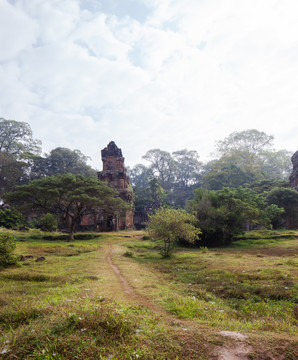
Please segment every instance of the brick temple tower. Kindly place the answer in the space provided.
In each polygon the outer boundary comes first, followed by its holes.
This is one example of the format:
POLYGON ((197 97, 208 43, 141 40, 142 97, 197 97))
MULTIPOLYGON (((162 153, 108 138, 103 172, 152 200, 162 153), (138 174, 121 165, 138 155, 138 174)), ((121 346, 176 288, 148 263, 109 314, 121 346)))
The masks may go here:
POLYGON ((106 182, 119 193, 119 197, 131 205, 131 209, 127 210, 124 216, 112 215, 101 217, 100 225, 102 231, 126 229, 133 228, 133 195, 126 169, 124 166, 124 158, 121 149, 119 149, 113 140, 101 151, 101 155, 103 163, 103 170, 98 173, 98 179, 106 182))

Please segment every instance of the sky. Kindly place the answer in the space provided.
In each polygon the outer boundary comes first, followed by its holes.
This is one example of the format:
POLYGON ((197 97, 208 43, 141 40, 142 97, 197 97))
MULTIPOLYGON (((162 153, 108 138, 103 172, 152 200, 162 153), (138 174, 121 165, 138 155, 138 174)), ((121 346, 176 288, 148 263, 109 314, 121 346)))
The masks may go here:
POLYGON ((35 138, 40 139, 45 153, 59 146, 80 150, 92 159, 90 164, 101 170, 100 150, 113 140, 121 148, 127 165, 131 166, 144 161, 142 157, 148 150, 157 148, 171 152, 182 149, 197 150, 202 161, 210 160, 217 140, 221 140, 234 131, 257 129, 273 136, 276 150, 286 149, 294 153, 298 148, 298 0, 0 0, 0 117, 29 123, 35 138))

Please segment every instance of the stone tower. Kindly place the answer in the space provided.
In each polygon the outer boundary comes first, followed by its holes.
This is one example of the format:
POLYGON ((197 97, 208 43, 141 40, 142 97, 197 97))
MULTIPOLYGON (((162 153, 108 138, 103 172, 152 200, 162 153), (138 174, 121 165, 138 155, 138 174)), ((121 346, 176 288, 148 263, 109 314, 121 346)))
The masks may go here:
POLYGON ((98 173, 98 179, 106 182, 114 189, 118 192, 120 198, 130 204, 132 209, 126 210, 125 216, 112 215, 102 216, 101 223, 102 231, 125 229, 133 228, 133 195, 126 169, 124 166, 124 158, 121 149, 119 149, 113 140, 101 151, 101 155, 103 163, 103 170, 98 173))
POLYGON ((291 160, 293 164, 293 170, 291 174, 289 180, 290 178, 290 183, 291 187, 292 187, 298 190, 298 151, 296 151, 291 158, 291 160))

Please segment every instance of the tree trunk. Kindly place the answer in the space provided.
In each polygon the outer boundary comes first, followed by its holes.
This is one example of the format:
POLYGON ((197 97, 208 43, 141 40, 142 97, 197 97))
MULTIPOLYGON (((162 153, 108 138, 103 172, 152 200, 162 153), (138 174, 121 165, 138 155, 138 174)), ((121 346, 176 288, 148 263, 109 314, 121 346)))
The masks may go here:
POLYGON ((74 233, 75 223, 71 218, 71 221, 69 225, 69 238, 68 240, 69 242, 74 240, 74 233))

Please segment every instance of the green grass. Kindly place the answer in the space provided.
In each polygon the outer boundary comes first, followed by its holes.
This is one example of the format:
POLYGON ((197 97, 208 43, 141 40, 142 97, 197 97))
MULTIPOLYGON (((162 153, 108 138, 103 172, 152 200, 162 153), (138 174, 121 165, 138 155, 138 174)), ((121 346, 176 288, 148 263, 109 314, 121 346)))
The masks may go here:
MULTIPOLYGON (((102 295, 108 284, 98 269, 98 260, 103 261, 102 251, 108 243, 127 240, 128 234, 109 234, 90 240, 77 240, 71 243, 57 240, 51 241, 33 238, 31 233, 16 233, 19 238, 16 251, 18 255, 29 255, 33 256, 13 267, 0 270, 0 353, 1 359, 111 359, 183 359, 185 355, 183 340, 179 335, 180 330, 169 331, 169 327, 159 320, 154 313, 145 307, 124 305, 102 295), (43 262, 35 261, 38 256, 44 256, 47 260, 43 262)), ((200 348, 200 354, 195 358, 207 360, 206 350, 199 341, 195 346, 200 348)))
POLYGON ((44 234, 30 231, 26 233, 10 231, 18 237, 16 255, 32 256, 12 267, 0 270, 0 352, 3 359, 149 359, 210 359, 215 348, 225 344, 225 340, 217 334, 222 330, 237 330, 250 335, 250 343, 255 348, 250 357, 258 359, 283 358, 293 360, 298 356, 295 350, 298 311, 297 304, 297 232, 256 232, 247 234, 229 247, 213 249, 177 247, 173 256, 168 259, 162 259, 159 252, 160 243, 152 241, 142 233, 134 232, 110 233, 86 240, 76 240, 70 243, 59 238, 59 233, 55 234, 55 240, 45 240, 44 234), (164 309, 169 318, 143 305, 116 301, 113 295, 112 278, 107 279, 109 268, 105 260, 108 246, 114 246, 113 260, 130 283, 150 302, 164 309), (177 325, 173 319, 193 322, 195 329, 184 329, 187 325, 177 325), (44 256, 46 261, 36 263, 36 257, 44 256))
MULTIPOLYGON (((229 248, 215 249, 189 249, 177 248, 177 252, 168 260, 161 259, 156 248, 156 243, 150 241, 132 242, 127 245, 133 255, 134 259, 160 273, 167 284, 160 294, 160 301, 168 311, 184 319, 196 319, 197 322, 224 329, 248 331, 266 331, 294 333, 297 331, 297 259, 294 254, 297 250, 297 232, 281 232, 282 238, 278 232, 274 232, 275 239, 263 239, 264 233, 260 232, 258 240, 252 240, 247 233, 247 240, 239 240, 229 248)), ((266 232, 267 237, 273 234, 266 232)), ((257 237, 255 232, 252 237, 257 237)))

